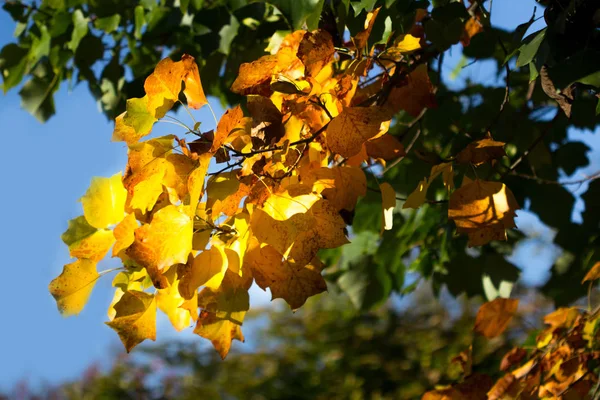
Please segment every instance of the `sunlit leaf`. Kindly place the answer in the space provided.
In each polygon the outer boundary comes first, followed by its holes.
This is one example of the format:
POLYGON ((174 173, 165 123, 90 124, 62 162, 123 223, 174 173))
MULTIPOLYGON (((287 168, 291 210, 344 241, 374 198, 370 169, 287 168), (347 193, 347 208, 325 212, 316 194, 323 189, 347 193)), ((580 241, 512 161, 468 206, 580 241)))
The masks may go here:
POLYGON ((49 291, 56 300, 59 311, 65 316, 80 314, 88 300, 97 279, 101 276, 97 273, 95 261, 85 259, 81 259, 69 264, 65 265, 62 273, 49 284, 49 291))

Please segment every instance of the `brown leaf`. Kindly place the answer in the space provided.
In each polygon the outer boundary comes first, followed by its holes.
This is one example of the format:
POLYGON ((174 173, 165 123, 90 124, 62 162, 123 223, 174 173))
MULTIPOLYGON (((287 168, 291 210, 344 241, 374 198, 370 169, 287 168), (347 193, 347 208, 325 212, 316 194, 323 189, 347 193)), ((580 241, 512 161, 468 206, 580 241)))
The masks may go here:
POLYGON ((504 396, 507 392, 510 393, 514 389, 516 380, 512 374, 509 373, 497 381, 495 385, 489 390, 488 395, 488 400, 500 400, 505 398, 504 396))
POLYGON ((377 159, 392 160, 406 155, 403 144, 391 134, 387 133, 384 135, 368 141, 365 143, 368 156, 377 159))
POLYGON ((233 83, 231 89, 232 92, 242 95, 257 94, 257 95, 270 96, 272 92, 270 85, 272 75, 274 71, 278 69, 278 59, 277 55, 266 55, 250 63, 245 63, 241 64, 237 77, 233 83))
POLYGON ((548 73, 548 69, 545 64, 540 70, 541 85, 544 92, 551 98, 555 100, 568 118, 572 117, 571 116, 572 103, 574 99, 573 94, 573 88, 574 87, 570 86, 560 91, 556 88, 550 77, 548 73))
POLYGON ((406 83, 400 86, 394 86, 391 90, 384 106, 390 110, 394 114, 401 110, 405 111, 416 118, 422 112, 424 108, 435 108, 437 104, 434 94, 434 89, 428 74, 427 65, 422 64, 409 74, 406 80, 406 83))
POLYGON ((527 355, 527 351, 524 349, 519 347, 515 347, 503 357, 499 368, 503 371, 507 371, 509 369, 513 366, 517 364, 527 355))
POLYGON ((474 330, 487 338, 493 338, 498 336, 504 332, 515 313, 519 302, 517 299, 497 298, 482 305, 477 313, 474 330))
POLYGON ((494 141, 490 136, 484 139, 472 142, 456 156, 457 162, 463 164, 470 163, 477 166, 489 161, 501 158, 506 155, 504 148, 505 142, 494 141))
POLYGON ((253 129, 252 136, 260 138, 267 146, 278 141, 282 138, 285 132, 282 122, 283 117, 282 114, 269 98, 261 96, 247 96, 247 107, 252 117, 253 123, 252 122, 253 129))
POLYGON ((381 6, 372 11, 368 13, 364 25, 364 30, 356 34, 353 39, 356 47, 359 52, 361 52, 367 46, 369 38, 378 14, 381 9, 381 6))
POLYGON ((314 77, 321 71, 323 67, 332 61, 335 53, 333 42, 331 36, 327 31, 322 30, 318 30, 313 33, 307 32, 300 43, 298 50, 297 57, 302 61, 306 68, 307 74, 314 77))

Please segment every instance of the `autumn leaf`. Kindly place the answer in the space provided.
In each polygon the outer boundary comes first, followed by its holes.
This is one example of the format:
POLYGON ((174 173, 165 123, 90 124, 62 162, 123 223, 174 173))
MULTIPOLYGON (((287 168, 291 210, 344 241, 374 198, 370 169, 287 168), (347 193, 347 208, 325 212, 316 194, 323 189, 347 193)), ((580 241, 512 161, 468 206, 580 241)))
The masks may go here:
POLYGON ((427 177, 426 179, 421 180, 414 191, 410 193, 402 207, 403 209, 410 208, 416 209, 425 203, 426 199, 427 191, 429 187, 429 183, 427 177))
POLYGON ((407 76, 405 84, 392 87, 384 107, 394 114, 401 110, 403 110, 414 117, 418 117, 421 112, 426 108, 432 108, 436 107, 437 103, 435 99, 433 86, 429 78, 427 65, 421 64, 407 76))
POLYGON ((266 55, 253 62, 241 64, 237 77, 231 87, 231 91, 238 94, 243 95, 257 94, 258 95, 269 96, 271 93, 270 85, 272 74, 279 70, 278 65, 278 55, 266 55))
POLYGON ((204 105, 209 103, 204 93, 198 68, 194 58, 190 55, 184 54, 180 62, 184 64, 185 73, 183 78, 185 85, 184 94, 186 98, 188 106, 194 109, 199 109, 204 105))
POLYGON ((203 154, 198 159, 198 166, 194 170, 190 172, 187 183, 187 187, 189 195, 189 212, 190 218, 194 216, 198 207, 198 203, 204 191, 206 175, 210 164, 211 156, 210 154, 203 154))
POLYGON ((591 268, 583 279, 582 282, 583 283, 587 281, 592 281, 596 280, 600 278, 600 262, 596 262, 592 268, 591 268))
POLYGON ((71 257, 76 258, 89 259, 96 262, 100 261, 107 253, 114 242, 112 231, 104 229, 97 229, 89 225, 85 217, 81 216, 69 221, 69 227, 61 237, 64 243, 68 245, 71 257))
POLYGON ((406 155, 404 147, 400 141, 390 134, 387 133, 383 135, 370 140, 365 143, 368 156, 375 159, 392 160, 406 155))
POLYGON ((139 226, 134 214, 128 214, 115 228, 113 231, 113 234, 116 241, 115 242, 112 255, 113 257, 118 256, 121 251, 129 247, 133 243, 135 239, 134 232, 139 226))
POLYGON ((119 223, 123 218, 125 214, 124 210, 127 193, 121 181, 121 173, 113 175, 111 178, 97 177, 93 178, 91 184, 86 193, 80 200, 82 203, 85 219, 92 226, 98 228, 106 228, 110 225, 119 223))
POLYGON ((358 153, 361 149, 364 143, 378 134, 380 130, 381 123, 390 119, 390 115, 383 108, 375 107, 344 107, 342 112, 329 123, 326 131, 327 145, 332 152, 339 154, 344 157, 350 157, 358 153))
POLYGON ((225 319, 219 318, 213 313, 203 310, 198 318, 194 333, 211 341, 211 342, 223 360, 225 358, 231 349, 231 343, 234 339, 243 342, 245 340, 241 330, 241 326, 225 319))
POLYGON ((331 36, 326 30, 318 30, 312 33, 307 31, 299 45, 297 56, 302 61, 306 68, 307 74, 314 77, 322 70, 324 66, 332 61, 334 56, 335 52, 331 36))
POLYGON ((294 310, 302 306, 308 298, 327 290, 327 286, 321 274, 323 265, 315 259, 310 264, 306 265, 286 261, 282 261, 282 255, 274 248, 270 246, 261 247, 256 247, 248 251, 245 262, 251 269, 256 282, 263 290, 270 289, 272 294, 273 299, 280 298, 284 299, 290 306, 294 310))
POLYGON ((472 142, 456 156, 457 162, 465 164, 466 163, 470 163, 477 166, 489 161, 501 158, 506 155, 504 148, 505 143, 496 141, 495 141, 489 137, 484 139, 472 142))
POLYGON ((224 278, 228 268, 228 260, 222 245, 217 244, 213 244, 210 249, 202 251, 194 258, 192 263, 182 267, 179 274, 180 279, 179 284, 179 291, 185 299, 191 299, 200 286, 205 286, 215 290, 219 288, 224 278))
POLYGON ((479 246, 494 240, 506 240, 506 229, 515 227, 514 219, 516 215, 516 211, 519 207, 511 191, 502 182, 491 182, 478 179, 474 181, 466 180, 461 188, 454 191, 450 197, 448 211, 448 218, 455 221, 458 233, 466 233, 469 237, 469 246, 479 246))
MULTIPOLYGON (((133 128, 136 136, 141 137, 148 135, 151 131, 154 124, 158 119, 155 115, 155 112, 150 110, 149 99, 147 95, 141 98, 132 98, 127 100, 126 107, 126 112, 122 119, 124 124, 133 128)), ((126 137, 131 137, 133 136, 130 132, 126 137)))
POLYGON ((340 210, 344 209, 350 211, 354 209, 357 202, 358 198, 366 195, 367 187, 367 181, 364 173, 361 168, 341 166, 343 167, 324 167, 313 170, 309 175, 303 177, 303 183, 307 185, 312 185, 314 191, 323 195, 336 209, 340 210))
POLYGON ((127 112, 124 112, 115 118, 115 125, 112 137, 112 141, 124 141, 128 144, 132 144, 138 142, 144 135, 137 132, 134 127, 129 125, 125 123, 124 118, 127 112))
POLYGON ((376 19, 381 8, 382 7, 378 7, 371 12, 368 12, 364 23, 364 29, 355 35, 353 39, 355 45, 358 50, 362 52, 365 47, 366 47, 372 30, 376 19))
POLYGON ((155 213, 150 224, 145 224, 135 230, 135 239, 132 245, 126 250, 126 254, 141 265, 147 268, 154 268, 161 270, 177 263, 185 263, 191 250, 193 229, 193 223, 183 206, 168 205, 155 213))
POLYGON ((49 284, 49 291, 55 299, 60 313, 66 316, 79 314, 83 309, 88 300, 96 281, 100 276, 96 270, 96 262, 86 259, 80 259, 72 263, 64 266, 62 273, 49 284))
POLYGON ((214 153, 224 144, 228 136, 236 130, 245 130, 244 115, 240 105, 227 110, 223 115, 219 121, 214 137, 210 152, 214 153))
POLYGON ((180 307, 184 304, 185 300, 180 294, 178 290, 179 282, 175 276, 176 267, 172 267, 173 272, 172 274, 170 269, 169 271, 173 276, 169 281, 169 286, 166 288, 157 290, 156 295, 156 302, 159 309, 167 315, 172 325, 177 331, 181 331, 190 325, 192 318, 189 310, 180 307))
POLYGON ((110 327, 117 332, 127 352, 130 352, 133 348, 146 339, 156 340, 156 301, 155 296, 147 293, 135 290, 129 290, 123 294, 121 298, 114 306, 116 313, 114 319, 105 323, 110 327))
POLYGON ((488 338, 493 338, 498 336, 504 332, 512 318, 516 312, 519 301, 515 299, 496 298, 492 301, 486 303, 481 306, 477 314, 474 331, 488 338))

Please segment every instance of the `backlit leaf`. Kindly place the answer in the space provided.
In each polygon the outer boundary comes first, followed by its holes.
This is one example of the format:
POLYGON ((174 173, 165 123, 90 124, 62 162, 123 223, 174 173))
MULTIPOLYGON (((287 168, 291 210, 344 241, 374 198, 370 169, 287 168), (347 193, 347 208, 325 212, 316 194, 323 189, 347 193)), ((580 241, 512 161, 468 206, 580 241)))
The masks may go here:
POLYGON ((117 332, 127 352, 130 352, 133 348, 146 339, 156 340, 156 301, 155 296, 147 293, 135 290, 129 290, 123 294, 121 298, 114 306, 116 313, 114 319, 106 324, 117 332))
POLYGON ((516 312, 519 301, 516 299, 497 298, 492 301, 486 303, 481 306, 477 314, 474 330, 487 338, 493 338, 502 334, 507 327, 512 318, 516 312))
POLYGON ((85 218, 90 225, 99 228, 105 228, 111 225, 119 223, 124 217, 124 210, 126 197, 127 193, 121 181, 121 174, 119 173, 114 175, 110 178, 98 177, 93 178, 91 184, 86 193, 81 199, 85 218))
POLYGON ((65 265, 61 274, 49 284, 49 291, 56 300, 59 311, 65 316, 80 314, 88 300, 96 281, 100 276, 96 270, 96 262, 86 259, 81 259, 69 264, 65 265))

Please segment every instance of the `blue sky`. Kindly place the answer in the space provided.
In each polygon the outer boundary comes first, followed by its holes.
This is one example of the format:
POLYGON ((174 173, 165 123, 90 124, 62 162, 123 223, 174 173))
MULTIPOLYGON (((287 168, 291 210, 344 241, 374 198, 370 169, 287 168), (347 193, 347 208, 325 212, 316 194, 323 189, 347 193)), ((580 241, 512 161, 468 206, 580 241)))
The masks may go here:
MULTIPOLYGON (((107 320, 106 311, 112 297, 111 276, 100 279, 85 310, 77 317, 61 318, 47 289, 49 281, 61 272, 63 264, 70 262, 67 248, 60 239, 68 220, 81 214, 81 207, 77 200, 85 193, 92 176, 110 176, 124 169, 126 162, 126 148, 124 144, 111 142, 112 125, 99 111, 86 86, 82 84, 70 92, 63 86, 56 96, 57 114, 45 124, 41 124, 20 107, 20 100, 16 89, 0 97, 0 133, 11 146, 0 156, 0 168, 3 172, 4 181, 0 205, 4 229, 0 243, 4 258, 3 267, 5 284, 0 296, 3 312, 3 328, 0 332, 2 354, 0 365, 0 389, 7 389, 20 379, 26 379, 35 384, 46 382, 53 383, 78 377, 92 362, 108 360, 110 354, 121 350, 116 334, 102 322, 107 320)), ((518 223, 521 229, 533 232, 538 236, 518 251, 514 258, 521 263, 535 255, 539 261, 525 269, 524 282, 533 283, 543 278, 543 271, 549 268, 553 255, 548 245, 553 233, 535 223, 535 217, 521 212, 518 223)), ((530 18, 535 1, 531 0, 506 0, 496 2, 492 15, 494 23, 510 29, 530 18)), ((595 149, 589 155, 593 164, 584 171, 576 171, 575 176, 599 170, 600 166, 600 145, 597 134, 572 132, 573 137, 583 140, 595 149)), ((0 12, 0 47, 12 40, 13 23, 5 12, 0 12)), ((495 71, 485 64, 474 64, 467 69, 469 76, 479 81, 494 78, 495 71)), ((159 341, 175 333, 163 317, 159 322, 159 341)), ((195 113, 208 129, 215 124, 207 108, 195 113)), ((445 60, 445 71, 449 75, 460 57, 456 54, 445 60)), ((162 133, 177 133, 177 127, 164 124, 157 127, 162 133)), ((109 260, 102 263, 99 269, 107 269, 118 265, 109 260)), ((253 305, 268 299, 264 294, 252 298, 253 305)), ((223 112, 213 101, 217 116, 223 112)), ((544 25, 540 20, 532 30, 544 25)), ((179 116, 186 121, 189 117, 184 113, 179 116)))

